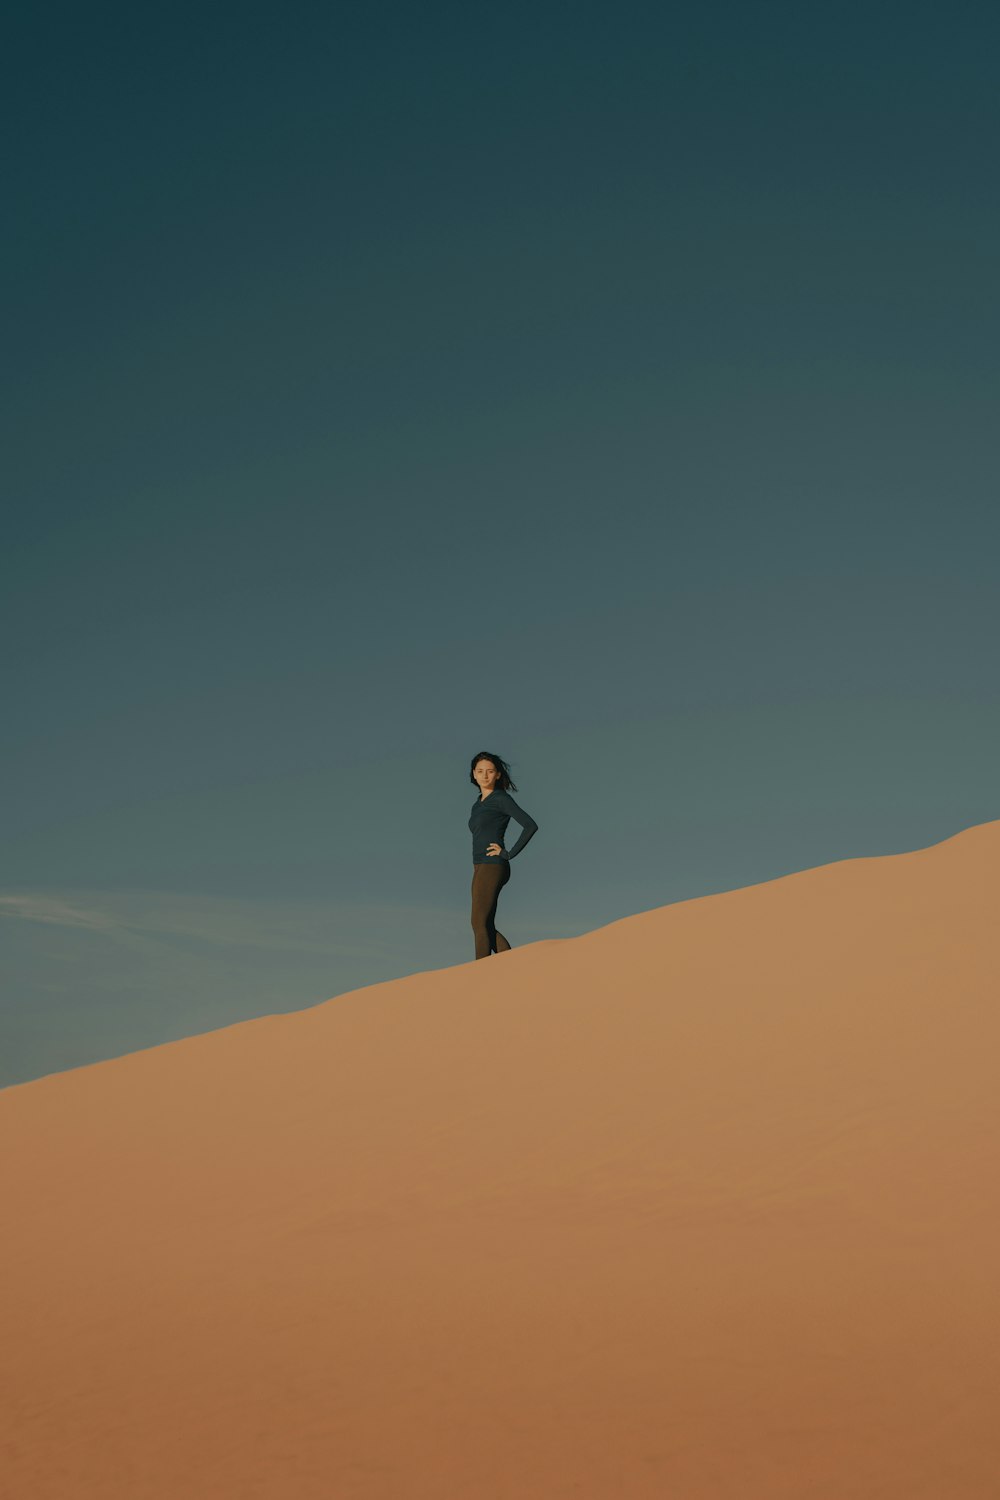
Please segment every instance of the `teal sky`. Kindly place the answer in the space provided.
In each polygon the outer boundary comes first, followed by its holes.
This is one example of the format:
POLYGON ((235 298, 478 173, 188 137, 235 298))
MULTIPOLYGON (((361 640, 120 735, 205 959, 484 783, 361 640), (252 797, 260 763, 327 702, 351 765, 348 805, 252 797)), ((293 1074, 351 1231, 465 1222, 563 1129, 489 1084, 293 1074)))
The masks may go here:
POLYGON ((995 6, 710 4, 694 7, 397 5, 23 10, 6 34, 3 397, 4 830, 0 850, 0 1085, 415 972, 471 961, 469 758, 487 746, 511 761, 519 799, 541 825, 501 897, 505 933, 518 943, 574 935, 636 911, 844 858, 919 848, 998 815, 998 385, 1000 228, 995 6))

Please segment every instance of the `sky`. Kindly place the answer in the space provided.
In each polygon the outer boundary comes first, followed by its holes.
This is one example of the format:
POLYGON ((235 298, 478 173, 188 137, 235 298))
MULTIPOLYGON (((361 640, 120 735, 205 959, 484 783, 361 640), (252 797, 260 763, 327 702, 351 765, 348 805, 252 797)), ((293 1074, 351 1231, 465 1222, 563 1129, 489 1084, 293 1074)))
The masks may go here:
POLYGON ((847 858, 906 852, 998 816, 998 350, 1000 339, 997 59, 1000 12, 987 4, 543 4, 23 8, 6 32, 2 448, 3 832, 0 848, 0 1087, 409 974, 471 961, 471 757, 484 749, 504 757, 539 833, 515 861, 499 910, 512 944, 575 936, 630 914, 847 858))

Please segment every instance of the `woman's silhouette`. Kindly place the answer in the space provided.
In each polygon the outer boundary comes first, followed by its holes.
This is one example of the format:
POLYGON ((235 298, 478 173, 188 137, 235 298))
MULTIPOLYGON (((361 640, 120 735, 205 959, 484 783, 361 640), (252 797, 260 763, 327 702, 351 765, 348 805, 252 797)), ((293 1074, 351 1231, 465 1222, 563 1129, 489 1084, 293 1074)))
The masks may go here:
POLYGON ((483 751, 472 758, 470 779, 481 791, 473 806, 468 825, 473 835, 472 925, 474 934, 476 959, 507 951, 512 945, 495 927, 495 916, 499 892, 508 881, 510 873, 509 861, 522 850, 537 830, 538 824, 509 795, 510 790, 518 790, 510 777, 508 765, 499 756, 483 751), (504 850, 502 841, 511 816, 523 827, 519 839, 510 851, 504 850))

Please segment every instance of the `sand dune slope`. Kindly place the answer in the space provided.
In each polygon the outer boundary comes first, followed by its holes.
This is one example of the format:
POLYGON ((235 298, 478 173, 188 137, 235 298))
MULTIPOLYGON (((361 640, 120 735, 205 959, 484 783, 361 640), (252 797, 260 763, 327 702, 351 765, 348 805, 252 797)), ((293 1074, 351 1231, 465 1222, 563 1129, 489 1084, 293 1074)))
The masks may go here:
POLYGON ((838 863, 747 889, 642 913, 589 934, 364 989, 308 1011, 255 1021, 0 1092, 0 1297, 0 1491, 18 1500, 228 1499, 237 1500, 632 1500, 994 1500, 1000 1492, 1000 920, 1000 823, 989 823, 915 854, 838 863))

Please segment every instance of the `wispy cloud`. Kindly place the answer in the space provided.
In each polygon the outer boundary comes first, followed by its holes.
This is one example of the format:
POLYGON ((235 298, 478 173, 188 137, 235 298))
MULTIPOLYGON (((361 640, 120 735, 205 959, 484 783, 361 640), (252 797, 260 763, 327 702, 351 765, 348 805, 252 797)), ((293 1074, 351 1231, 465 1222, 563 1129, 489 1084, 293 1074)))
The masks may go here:
POLYGON ((335 953, 342 957, 384 957, 400 931, 442 936, 454 930, 457 913, 437 907, 381 903, 294 902, 214 897, 190 897, 168 892, 62 892, 9 891, 0 893, 0 917, 12 921, 85 931, 119 941, 143 941, 153 944, 171 939, 231 947, 307 953, 335 953))
POLYGON ((82 928, 97 931, 114 928, 114 919, 105 913, 77 906, 55 897, 33 893, 0 895, 0 917, 4 917, 64 927, 82 928))

